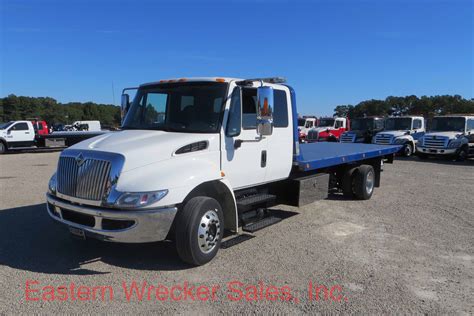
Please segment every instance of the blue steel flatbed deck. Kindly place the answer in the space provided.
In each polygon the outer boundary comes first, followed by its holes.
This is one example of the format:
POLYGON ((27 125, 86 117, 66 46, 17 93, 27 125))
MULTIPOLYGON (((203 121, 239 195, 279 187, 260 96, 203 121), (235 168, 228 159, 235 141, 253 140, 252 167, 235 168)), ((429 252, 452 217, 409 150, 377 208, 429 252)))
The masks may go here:
POLYGON ((315 143, 300 144, 300 155, 295 158, 295 161, 298 165, 300 170, 305 171, 309 171, 358 161, 393 154, 399 151, 402 146, 395 146, 353 143, 319 142, 315 143))

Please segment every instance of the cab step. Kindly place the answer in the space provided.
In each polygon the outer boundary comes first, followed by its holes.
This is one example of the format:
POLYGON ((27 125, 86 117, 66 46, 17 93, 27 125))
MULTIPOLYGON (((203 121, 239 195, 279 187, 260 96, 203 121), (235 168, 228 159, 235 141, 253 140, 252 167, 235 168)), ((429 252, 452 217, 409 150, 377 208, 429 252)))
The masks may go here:
POLYGON ((273 225, 281 221, 282 219, 283 218, 273 216, 269 216, 262 219, 258 221, 244 225, 241 230, 252 233, 262 229, 269 226, 273 225))
POLYGON ((222 241, 220 248, 225 249, 229 248, 255 237, 254 235, 246 234, 240 234, 236 236, 226 240, 222 241))
POLYGON ((274 195, 263 193, 259 193, 261 194, 256 194, 242 197, 237 199, 237 204, 238 212, 241 213, 245 212, 261 207, 266 207, 276 201, 276 196, 274 195))

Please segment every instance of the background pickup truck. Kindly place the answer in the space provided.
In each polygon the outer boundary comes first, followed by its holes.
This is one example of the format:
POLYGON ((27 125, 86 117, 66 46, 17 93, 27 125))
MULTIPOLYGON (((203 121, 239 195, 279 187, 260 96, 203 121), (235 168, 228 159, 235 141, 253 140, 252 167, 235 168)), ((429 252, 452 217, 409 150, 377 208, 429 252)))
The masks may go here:
POLYGON ((359 199, 369 199, 380 184, 380 167, 383 159, 390 161, 401 146, 329 143, 300 144, 298 140, 298 120, 295 91, 280 78, 239 79, 225 78, 180 78, 144 84, 139 87, 132 103, 127 94, 122 95, 122 109, 125 114, 121 131, 91 138, 63 151, 59 159, 57 171, 50 179, 47 200, 48 213, 55 220, 69 227, 70 232, 82 238, 88 237, 117 242, 150 242, 168 239, 174 240, 179 255, 184 261, 194 265, 201 265, 213 259, 222 243, 225 231, 227 247, 247 236, 242 231, 250 233, 282 219, 266 208, 279 204, 299 206, 327 197, 329 189, 359 199))

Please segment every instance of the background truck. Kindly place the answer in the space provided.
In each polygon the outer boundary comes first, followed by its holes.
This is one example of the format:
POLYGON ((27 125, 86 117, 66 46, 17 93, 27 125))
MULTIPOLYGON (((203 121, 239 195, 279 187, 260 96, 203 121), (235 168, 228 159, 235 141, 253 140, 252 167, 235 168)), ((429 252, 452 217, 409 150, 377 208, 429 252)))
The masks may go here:
POLYGON ((466 158, 474 156, 474 116, 458 115, 452 115, 448 116, 442 116, 434 117, 431 122, 431 127, 429 132, 419 139, 417 147, 417 156, 422 159, 426 159, 430 156, 436 156, 453 157, 459 160, 465 160, 466 158))
POLYGON ((227 237, 223 244, 228 247, 248 238, 249 233, 278 222, 283 218, 266 208, 279 204, 299 206, 327 197, 329 190, 341 192, 346 196, 366 200, 380 184, 380 168, 383 158, 391 162, 399 146, 329 143, 300 144, 298 138, 297 110, 295 92, 279 78, 243 79, 221 78, 180 78, 140 85, 132 103, 126 93, 122 97, 122 106, 125 117, 120 131, 88 139, 63 151, 59 159, 57 171, 50 179, 46 197, 48 214, 53 219, 69 227, 71 233, 82 238, 96 238, 106 241, 135 243, 174 240, 179 256, 186 262, 196 265, 204 264, 213 258, 222 244, 225 230, 227 237))
POLYGON ((345 132, 350 130, 349 119, 340 117, 333 118, 320 118, 318 122, 318 126, 310 130, 307 135, 307 142, 330 141, 335 142, 339 141, 341 135, 345 132))
POLYGON ((318 121, 316 117, 314 116, 305 116, 298 118, 298 123, 299 139, 302 143, 306 141, 306 137, 309 130, 316 126, 318 121))
POLYGON ((104 132, 54 132, 49 134, 46 122, 42 121, 35 121, 22 120, 18 121, 11 121, 0 125, 0 155, 10 150, 20 150, 36 148, 62 147, 66 146, 70 146, 88 138, 94 137, 106 133, 104 132))
POLYGON ((364 118, 359 118, 351 119, 351 130, 343 133, 340 138, 340 142, 347 143, 366 143, 371 144, 373 136, 384 129, 384 118, 378 117, 366 117, 364 118))
POLYGON ((390 117, 385 120, 385 126, 383 131, 376 134, 371 142, 381 145, 401 145, 403 146, 400 151, 401 154, 407 157, 411 156, 415 152, 418 139, 424 135, 425 131, 425 122, 423 117, 419 116, 405 116, 401 117, 390 117))

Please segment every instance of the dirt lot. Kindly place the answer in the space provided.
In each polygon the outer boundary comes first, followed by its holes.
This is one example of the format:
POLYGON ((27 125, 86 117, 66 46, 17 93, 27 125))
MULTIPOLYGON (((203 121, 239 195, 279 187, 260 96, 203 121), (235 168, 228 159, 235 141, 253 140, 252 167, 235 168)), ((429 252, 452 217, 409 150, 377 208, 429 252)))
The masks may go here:
POLYGON ((77 313, 104 312, 208 313, 215 312, 299 313, 304 312, 382 313, 386 312, 409 313, 474 313, 474 161, 459 163, 398 159, 394 165, 386 165, 381 184, 370 201, 351 201, 335 196, 300 209, 284 207, 279 208, 299 214, 256 233, 257 237, 228 249, 222 249, 215 260, 205 266, 194 268, 181 264, 171 243, 136 245, 109 244, 92 241, 84 242, 70 238, 65 228, 54 223, 47 215, 44 205, 44 195, 49 177, 54 171, 59 153, 5 155, 0 157, 0 312, 73 312, 77 313), (134 280, 140 291, 144 282, 159 289, 151 289, 149 299, 146 293, 139 302, 136 295, 127 300, 126 294, 134 280), (28 296, 33 302, 26 299, 26 283, 30 280, 28 296), (164 290, 171 292, 174 285, 174 301, 164 290), (186 282, 187 294, 181 294, 186 282))

